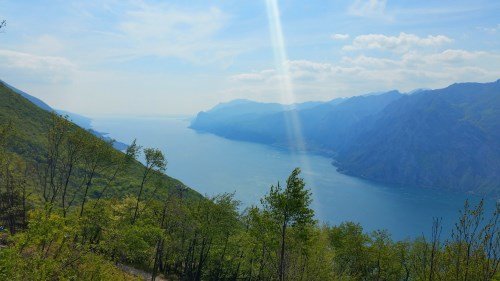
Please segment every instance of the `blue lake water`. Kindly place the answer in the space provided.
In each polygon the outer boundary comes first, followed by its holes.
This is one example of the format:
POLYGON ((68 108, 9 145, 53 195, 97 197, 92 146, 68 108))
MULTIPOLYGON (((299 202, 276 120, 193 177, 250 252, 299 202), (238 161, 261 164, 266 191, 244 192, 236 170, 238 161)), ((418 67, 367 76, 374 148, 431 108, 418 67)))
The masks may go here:
MULTIPOLYGON (((235 196, 245 206, 259 203, 260 198, 268 191, 270 185, 285 181, 290 172, 296 167, 301 167, 306 181, 313 194, 313 206, 318 220, 331 224, 336 224, 346 221, 359 222, 367 232, 378 229, 387 229, 396 240, 430 233, 433 217, 441 217, 443 221, 443 234, 449 234, 458 217, 458 213, 467 198, 473 203, 477 203, 481 198, 475 196, 437 190, 397 187, 392 187, 356 178, 339 173, 331 163, 331 159, 319 155, 303 153, 299 155, 260 144, 228 140, 211 134, 197 132, 188 128, 189 122, 184 118, 165 117, 161 118, 150 118, 98 117, 93 120, 93 126, 96 130, 109 133, 110 137, 129 144, 135 138, 141 146, 160 148, 168 159, 167 174, 178 179, 203 194, 210 196, 225 192, 235 192, 235 196)), ((488 200, 485 208, 490 211, 494 208, 495 201, 488 200)))

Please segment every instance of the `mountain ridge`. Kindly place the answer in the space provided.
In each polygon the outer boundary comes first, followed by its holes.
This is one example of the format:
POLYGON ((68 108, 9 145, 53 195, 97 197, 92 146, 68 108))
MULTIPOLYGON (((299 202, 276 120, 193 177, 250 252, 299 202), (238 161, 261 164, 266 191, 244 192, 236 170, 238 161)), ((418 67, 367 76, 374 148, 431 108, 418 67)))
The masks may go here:
POLYGON ((94 135, 108 142, 112 141, 115 148, 121 151, 125 151, 127 149, 128 145, 122 142, 117 141, 108 136, 107 137, 107 133, 100 132, 92 128, 91 124, 92 120, 85 116, 67 111, 53 108, 46 103, 40 99, 33 96, 11 85, 0 79, 0 84, 10 89, 14 92, 20 95, 38 107, 50 113, 55 112, 60 115, 66 117, 71 121, 82 128, 88 131, 94 135))
POLYGON ((456 83, 444 88, 435 90, 421 89, 403 94, 396 90, 374 95, 364 95, 330 101, 302 110, 285 110, 263 114, 251 114, 251 109, 242 114, 236 114, 229 119, 209 111, 198 115, 191 124, 192 129, 213 133, 226 138, 255 142, 292 149, 298 149, 292 145, 297 141, 288 134, 286 129, 287 119, 293 114, 302 126, 302 134, 308 151, 321 153, 332 158, 339 170, 347 174, 389 184, 414 186, 426 188, 443 188, 475 193, 488 194, 498 198, 500 193, 500 157, 500 127, 500 80, 488 83, 456 83))
MULTIPOLYGON (((43 160, 47 143, 47 133, 52 123, 53 113, 45 110, 41 108, 7 86, 3 83, 0 83, 0 127, 7 125, 15 129, 11 137, 7 146, 8 150, 26 160, 27 162, 35 164, 43 160)), ((116 186, 120 188, 111 187, 108 192, 110 196, 118 195, 123 196, 131 193, 131 190, 136 188, 140 183, 136 183, 141 176, 143 165, 138 161, 133 161, 127 170, 126 173, 117 178, 116 186)), ((170 189, 185 186, 182 182, 162 173, 165 189, 160 192, 166 192, 170 189)), ((73 123, 70 123, 73 128, 77 130, 81 130, 82 134, 92 135, 91 137, 100 139, 100 141, 106 141, 81 127, 73 123)), ((188 195, 192 198, 202 198, 200 194, 188 187, 188 195)), ((124 153, 115 148, 115 154, 122 154, 124 153)), ((153 187, 147 186, 148 192, 152 192, 153 187)), ((91 196, 97 196, 97 193, 91 196)))

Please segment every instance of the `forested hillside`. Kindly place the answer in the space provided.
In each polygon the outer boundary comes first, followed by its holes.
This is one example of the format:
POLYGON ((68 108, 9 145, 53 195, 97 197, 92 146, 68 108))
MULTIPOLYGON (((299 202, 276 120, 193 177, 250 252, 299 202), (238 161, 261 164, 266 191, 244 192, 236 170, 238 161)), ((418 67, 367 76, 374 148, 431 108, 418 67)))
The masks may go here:
MULTIPOLYGON (((44 161, 48 161, 47 156, 51 151, 50 142, 54 141, 49 133, 62 135, 58 137, 76 138, 83 143, 78 143, 79 154, 83 154, 85 146, 92 151, 98 152, 102 147, 103 153, 109 162, 101 165, 115 166, 127 156, 112 148, 113 141, 104 141, 69 121, 39 107, 13 91, 2 83, 0 83, 0 125, 9 130, 9 138, 5 139, 7 150, 14 153, 28 162, 37 163, 44 161)), ((120 170, 107 192, 123 195, 129 193, 127 189, 140 180, 142 173, 142 164, 134 159, 120 170)), ((161 176, 164 186, 162 190, 184 185, 176 179, 164 175, 161 176)), ((74 160, 76 166, 84 162, 81 156, 74 160)), ((197 193, 188 188, 190 196, 199 197, 197 193)), ((137 146, 131 150, 138 150, 137 146)), ((99 194, 98 190, 92 192, 99 194)))
MULTIPOLYGON (((27 93, 12 86, 1 80, 0 81, 0 85, 11 90, 15 93, 21 96, 26 99, 39 108, 50 113, 55 112, 58 114, 63 116, 69 120, 82 128, 87 130, 94 135, 108 142, 113 140, 107 136, 106 137, 106 133, 99 132, 92 129, 91 124, 91 119, 83 116, 66 111, 62 110, 57 110, 52 108, 41 100, 27 93)), ((127 148, 127 145, 121 142, 113 141, 112 144, 116 149, 123 151, 127 148)))
POLYGON ((396 91, 334 100, 306 108, 285 106, 278 113, 279 106, 273 105, 274 112, 262 109, 269 108, 270 104, 247 103, 229 104, 224 105, 224 112, 232 112, 229 117, 218 109, 199 113, 190 126, 194 129, 212 133, 231 139, 250 141, 294 149, 298 141, 286 131, 295 117, 301 127, 302 135, 307 150, 322 153, 332 157, 341 171, 352 175, 390 184, 421 187, 442 188, 490 195, 497 198, 500 194, 500 80, 492 83, 461 83, 437 90, 420 90, 410 94, 402 94, 396 91))
POLYGON ((496 278, 500 260, 499 213, 484 214, 482 202, 477 206, 465 206, 450 237, 442 237, 440 219, 435 220, 431 237, 422 237, 414 240, 394 241, 385 230, 365 233, 359 224, 348 222, 335 226, 323 225, 316 220, 311 205, 311 194, 300 175, 300 169, 295 169, 283 183, 272 186, 259 205, 242 210, 232 194, 223 194, 210 198, 204 198, 163 173, 167 166, 167 160, 159 150, 152 148, 143 149, 133 142, 125 153, 114 150, 112 146, 63 118, 40 109, 6 87, 0 89, 0 280, 140 280, 136 273, 142 270, 148 279, 175 280, 491 280, 496 278), (141 153, 144 158, 144 166, 135 160, 141 153))

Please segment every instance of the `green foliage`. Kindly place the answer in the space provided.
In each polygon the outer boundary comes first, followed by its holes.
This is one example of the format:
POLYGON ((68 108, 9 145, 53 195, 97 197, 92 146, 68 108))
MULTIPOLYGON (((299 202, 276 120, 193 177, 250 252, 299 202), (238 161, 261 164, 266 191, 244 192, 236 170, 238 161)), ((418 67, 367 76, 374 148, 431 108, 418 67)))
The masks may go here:
POLYGON ((303 179, 299 177, 300 173, 300 168, 295 168, 287 180, 286 188, 283 190, 279 184, 276 186, 271 186, 270 192, 262 200, 264 211, 276 224, 276 229, 280 229, 280 247, 278 272, 279 280, 285 280, 289 262, 286 261, 287 257, 286 249, 287 237, 287 229, 289 226, 296 227, 293 232, 299 242, 307 242, 308 238, 307 227, 314 224, 314 211, 310 208, 311 200, 311 195, 309 190, 305 189, 305 184, 303 179))
MULTIPOLYGON (((112 264, 125 264, 172 279, 197 280, 306 280, 493 280, 498 268, 498 213, 487 224, 474 227, 476 222, 485 220, 481 205, 471 209, 467 204, 454 232, 460 233, 443 242, 439 238, 439 220, 433 227, 436 231, 429 241, 424 238, 408 241, 394 242, 386 231, 376 231, 367 235, 359 224, 348 222, 335 226, 318 226, 311 218, 289 221, 285 236, 282 228, 285 217, 281 212, 287 208, 276 208, 266 205, 249 208, 242 213, 238 211, 239 202, 234 200, 232 194, 225 194, 204 200, 186 200, 181 193, 171 193, 160 200, 153 198, 138 204, 142 214, 132 223, 137 198, 90 200, 85 213, 81 216, 77 207, 69 209, 65 217, 60 209, 36 208, 30 212, 27 229, 0 238, 0 280, 110 280, 134 278, 112 264), (281 263, 285 274, 280 276, 281 263)), ((286 187, 300 189, 289 194, 301 194, 303 199, 308 198, 297 173, 292 173, 286 187)), ((267 196, 281 197, 287 190, 273 188, 267 196)), ((286 206, 285 202, 268 200, 281 203, 271 206, 286 206)), ((308 205, 294 204, 305 209, 308 205)))
POLYGON ((118 270, 110 261, 99 255, 92 252, 88 245, 81 244, 76 242, 80 226, 78 220, 68 219, 56 214, 49 214, 44 210, 37 210, 30 213, 29 227, 26 231, 11 237, 9 248, 0 250, 0 279, 5 280, 113 280, 120 277, 124 280, 133 280, 133 277, 118 270))
POLYGON ((156 171, 161 172, 165 171, 167 162, 163 154, 160 150, 153 148, 144 148, 144 153, 146 161, 146 168, 150 168, 156 171))
POLYGON ((296 167, 287 180, 286 188, 283 190, 279 184, 271 187, 269 194, 264 197, 262 201, 265 211, 269 213, 271 217, 281 224, 303 226, 313 223, 313 211, 310 207, 311 201, 311 194, 309 190, 305 189, 305 184, 302 178, 299 177, 300 169, 296 167))
MULTIPOLYGON (((166 169, 167 162, 163 154, 160 150, 152 148, 145 148, 144 152, 146 164, 145 164, 141 182, 139 189, 139 193, 137 197, 136 205, 133 218, 132 219, 132 223, 136 223, 135 222, 139 213, 139 206, 143 192, 146 182, 150 179, 151 173, 155 173, 157 175, 165 171, 166 169)), ((135 146, 135 140, 134 143, 135 146)))
POLYGON ((335 253, 335 261, 334 265, 336 270, 340 276, 351 276, 353 277, 366 275, 369 271, 367 267, 369 259, 367 246, 370 240, 369 236, 363 233, 362 227, 358 224, 347 222, 335 227, 325 229, 328 233, 330 244, 335 253))
POLYGON ((139 147, 134 141, 125 154, 114 150, 110 144, 96 138, 59 116, 42 113, 0 86, 0 99, 7 99, 7 105, 0 102, 0 139, 0 280, 134 280, 138 274, 152 280, 161 275, 168 280, 460 280, 497 280, 500 253, 499 208, 490 220, 486 220, 482 203, 473 209, 467 202, 451 237, 446 240, 441 239, 440 220, 435 220, 430 238, 424 237, 411 241, 394 242, 385 230, 366 234, 359 224, 348 222, 335 226, 317 226, 311 207, 311 194, 300 175, 300 169, 294 169, 283 187, 279 184, 271 187, 260 206, 253 206, 241 212, 233 193, 201 199, 179 182, 164 175, 167 163, 163 154, 157 149, 139 147), (145 155, 145 166, 135 160, 141 151, 145 155), (12 121, 4 122, 4 112, 12 113, 12 121), (28 114, 39 115, 38 121, 27 118, 28 114))

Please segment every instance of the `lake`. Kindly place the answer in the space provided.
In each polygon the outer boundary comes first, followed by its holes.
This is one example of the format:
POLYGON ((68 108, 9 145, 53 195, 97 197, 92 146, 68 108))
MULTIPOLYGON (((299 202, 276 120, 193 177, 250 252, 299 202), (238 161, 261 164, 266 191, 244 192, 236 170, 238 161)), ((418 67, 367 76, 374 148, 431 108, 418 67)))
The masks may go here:
MULTIPOLYGON (((378 229, 388 229, 394 239, 402 239, 430 233, 433 217, 441 217, 443 221, 443 234, 449 234, 466 199, 476 203, 481 199, 475 196, 437 190, 396 187, 375 183, 338 173, 332 163, 331 159, 319 155, 304 153, 299 155, 260 144, 228 140, 211 134, 197 132, 188 128, 189 122, 187 118, 173 117, 152 118, 140 117, 98 117, 93 120, 93 128, 99 131, 108 133, 111 138, 130 144, 135 137, 141 146, 160 148, 168 159, 167 174, 180 180, 200 193, 210 196, 226 192, 235 192, 235 196, 245 206, 259 203, 262 196, 267 193, 270 185, 285 181, 290 172, 296 167, 301 167, 308 187, 313 193, 313 206, 318 220, 331 224, 336 224, 346 221, 359 222, 367 232, 378 229)), ((486 203, 488 211, 493 210, 495 202, 491 200, 486 203)))

